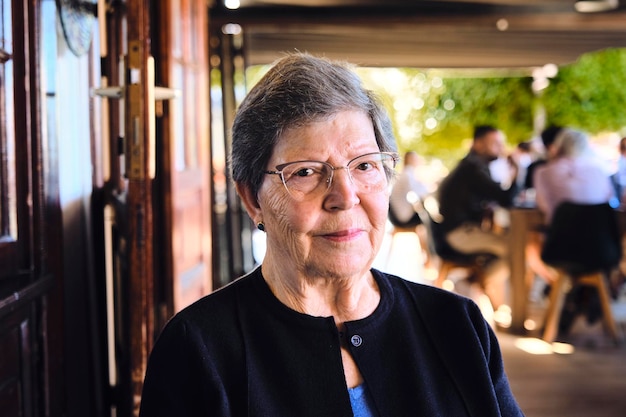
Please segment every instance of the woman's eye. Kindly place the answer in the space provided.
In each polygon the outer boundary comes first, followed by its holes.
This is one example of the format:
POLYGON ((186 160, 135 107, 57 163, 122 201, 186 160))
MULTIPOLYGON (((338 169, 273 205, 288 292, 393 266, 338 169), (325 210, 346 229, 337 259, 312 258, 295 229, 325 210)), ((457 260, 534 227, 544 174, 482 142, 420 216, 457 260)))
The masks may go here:
POLYGON ((311 168, 304 167, 299 169, 293 173, 293 176, 301 177, 305 177, 310 176, 314 174, 314 170, 311 168))
POLYGON ((374 164, 371 162, 361 162, 363 163, 359 163, 356 168, 358 170, 364 171, 371 170, 373 167, 374 169, 374 164))

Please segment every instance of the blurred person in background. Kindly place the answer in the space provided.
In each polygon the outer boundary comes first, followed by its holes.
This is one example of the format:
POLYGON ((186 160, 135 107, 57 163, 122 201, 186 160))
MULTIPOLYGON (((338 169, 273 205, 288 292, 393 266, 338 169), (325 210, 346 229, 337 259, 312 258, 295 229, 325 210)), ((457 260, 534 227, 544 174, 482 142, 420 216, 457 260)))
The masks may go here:
POLYGON ((616 187, 617 197, 619 200, 619 204, 623 206, 626 205, 626 137, 622 137, 619 142, 618 148, 619 154, 617 164, 617 171, 614 177, 614 182, 616 187))
POLYGON ((415 204, 418 199, 423 199, 428 193, 427 187, 418 179, 416 170, 420 163, 420 156, 414 151, 409 151, 405 153, 402 170, 398 175, 393 185, 390 200, 390 216, 393 224, 402 227, 409 227, 421 224, 420 219, 415 210, 415 204))
POLYGON ((586 204, 595 204, 609 202, 615 194, 606 162, 597 156, 590 147, 588 137, 584 132, 566 127, 559 132, 553 145, 552 155, 548 162, 537 169, 534 175, 533 182, 535 190, 537 207, 544 213, 544 223, 549 225, 554 211, 559 204, 565 201, 586 204))
MULTIPOLYGON (((619 200, 619 204, 622 209, 626 208, 626 137, 622 137, 618 146, 619 154, 617 166, 617 171, 614 176, 614 183, 616 186, 616 194, 619 200)), ((616 274, 612 279, 612 288, 616 294, 618 293, 620 288, 626 283, 626 234, 624 234, 622 238, 622 243, 623 255, 620 263, 620 267, 616 274)))
MULTIPOLYGON (((491 217, 493 204, 505 208, 510 207, 518 191, 517 181, 510 181, 506 188, 492 178, 490 170, 490 163, 503 156, 505 151, 504 135, 500 130, 492 126, 477 126, 474 132, 472 144, 469 152, 441 183, 438 189, 439 211, 442 216, 442 226, 448 243, 457 251, 468 254, 487 253, 495 255, 497 259, 488 265, 484 285, 485 291, 495 311, 505 304, 509 273, 508 262, 508 238, 506 234, 492 229, 490 226, 484 227, 485 216, 491 217)), ((507 158, 509 173, 508 178, 516 178, 518 169, 517 165, 513 158, 507 158)))
MULTIPOLYGON (((543 155, 528 166, 524 186, 525 188, 522 192, 525 197, 525 202, 531 206, 536 206, 536 192, 534 186, 534 180, 536 171, 558 155, 559 151, 559 144, 556 140, 558 136, 565 128, 557 125, 551 125, 542 131, 540 136, 543 147, 543 155)), ((536 230, 529 230, 527 234, 527 243, 525 251, 526 261, 533 275, 527 275, 527 286, 530 290, 533 286, 535 276, 539 277, 544 281, 544 285, 554 282, 558 276, 557 272, 551 267, 545 264, 541 258, 541 249, 543 245, 545 227, 541 226, 536 230)))
POLYGON ((524 188, 525 184, 528 167, 535 161, 535 156, 533 150, 533 146, 531 141, 526 141, 518 144, 513 152, 512 157, 516 160, 518 167, 518 172, 515 180, 517 183, 519 188, 524 188))
POLYGON ((427 238, 425 229, 416 210, 416 204, 420 204, 429 193, 427 186, 417 177, 417 169, 420 165, 421 159, 419 155, 414 151, 409 151, 404 154, 403 166, 393 185, 391 193, 389 209, 389 219, 393 226, 402 229, 414 229, 418 236, 423 256, 426 264, 430 263, 427 245, 427 238))
POLYGON ((540 135, 543 148, 543 155, 537 158, 527 166, 524 187, 526 189, 534 189, 534 185, 533 182, 535 169, 547 162, 554 154, 556 149, 553 145, 557 136, 563 128, 562 126, 552 125, 543 130, 540 135))
MULTIPOLYGON (((582 204, 595 204, 608 203, 616 195, 606 161, 597 156, 590 146, 587 134, 581 131, 570 128, 563 128, 558 134, 552 146, 551 157, 548 162, 535 170, 533 182, 535 189, 537 206, 543 214, 545 227, 549 227, 556 208, 564 201, 582 204)), ((565 332, 571 325, 575 317, 582 311, 586 311, 590 325, 601 316, 601 310, 599 306, 599 299, 596 291, 587 287, 576 286, 575 291, 568 292, 559 327, 565 332)), ((539 257, 544 240, 543 235, 536 233, 540 236, 536 242, 539 257)), ((556 272, 548 268, 551 272, 548 276, 547 282, 553 282, 557 277, 556 272)), ((570 225, 574 228, 578 225, 570 225)))

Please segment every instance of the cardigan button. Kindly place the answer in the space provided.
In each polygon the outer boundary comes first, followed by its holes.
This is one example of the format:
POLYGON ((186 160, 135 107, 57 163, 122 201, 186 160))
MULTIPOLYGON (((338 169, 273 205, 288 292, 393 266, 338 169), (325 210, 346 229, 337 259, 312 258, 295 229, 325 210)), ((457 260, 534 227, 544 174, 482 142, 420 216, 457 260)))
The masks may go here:
POLYGON ((353 335, 350 340, 353 346, 358 347, 362 344, 363 340, 362 340, 361 336, 357 335, 353 335))

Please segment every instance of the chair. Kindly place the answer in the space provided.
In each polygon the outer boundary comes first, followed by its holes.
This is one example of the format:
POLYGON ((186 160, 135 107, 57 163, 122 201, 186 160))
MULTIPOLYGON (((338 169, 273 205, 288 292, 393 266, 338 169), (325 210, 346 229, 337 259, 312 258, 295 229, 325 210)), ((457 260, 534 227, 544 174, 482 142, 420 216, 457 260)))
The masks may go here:
POLYGON ((612 312, 606 273, 618 265, 621 255, 621 241, 615 213, 608 203, 602 204, 580 204, 565 202, 557 207, 547 233, 541 256, 545 263, 555 268, 560 273, 557 281, 552 285, 547 313, 546 311, 543 340, 550 343, 554 341, 557 335, 565 297, 564 290, 570 280, 574 286, 581 285, 594 287, 598 292, 605 328, 617 344, 620 340, 612 312))
POLYGON ((428 209, 423 202, 416 203, 416 210, 427 231, 427 244, 430 256, 439 258, 440 262, 438 270, 438 275, 434 284, 436 287, 442 287, 450 272, 454 269, 462 268, 468 271, 468 275, 482 285, 484 281, 484 269, 491 260, 495 259, 495 255, 487 253, 467 254, 457 251, 449 245, 446 239, 439 214, 428 209))

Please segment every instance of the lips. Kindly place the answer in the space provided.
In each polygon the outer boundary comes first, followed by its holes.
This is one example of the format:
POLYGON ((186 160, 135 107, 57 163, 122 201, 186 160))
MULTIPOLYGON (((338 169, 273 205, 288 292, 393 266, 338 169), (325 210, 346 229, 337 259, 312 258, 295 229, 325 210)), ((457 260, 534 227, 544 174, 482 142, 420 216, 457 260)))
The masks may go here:
POLYGON ((329 233, 322 234, 322 236, 328 239, 338 241, 346 241, 354 239, 360 236, 364 231, 358 228, 351 228, 349 229, 345 229, 329 233))

